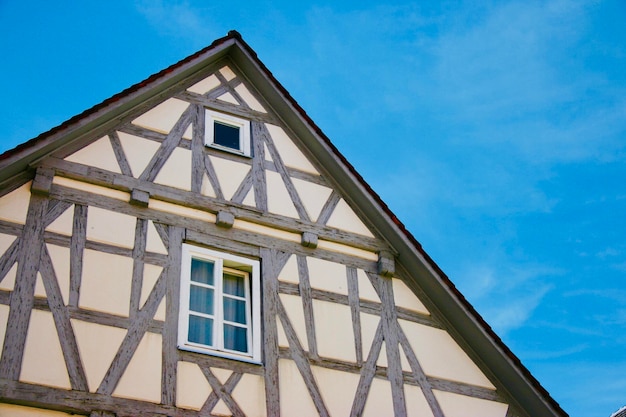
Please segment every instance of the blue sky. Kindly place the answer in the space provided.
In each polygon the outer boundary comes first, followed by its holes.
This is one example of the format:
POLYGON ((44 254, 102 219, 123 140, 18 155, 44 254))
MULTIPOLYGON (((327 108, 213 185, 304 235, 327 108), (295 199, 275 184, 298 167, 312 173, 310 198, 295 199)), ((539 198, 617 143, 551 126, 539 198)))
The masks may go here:
POLYGON ((209 44, 232 29, 238 30, 279 80, 381 196, 494 329, 572 417, 607 416, 626 403, 626 153, 626 2, 556 1, 442 2, 323 1, 310 3, 289 1, 187 2, 132 1, 39 2, 0 0, 0 78, 3 92, 0 115, 0 150, 10 149, 209 44))

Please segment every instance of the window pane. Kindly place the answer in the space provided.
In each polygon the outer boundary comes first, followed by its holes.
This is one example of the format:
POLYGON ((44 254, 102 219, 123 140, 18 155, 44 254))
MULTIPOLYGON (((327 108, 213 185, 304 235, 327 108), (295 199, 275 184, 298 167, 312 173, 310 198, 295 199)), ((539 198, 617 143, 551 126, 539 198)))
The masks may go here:
POLYGON ((238 300, 226 297, 224 297, 224 320, 242 324, 246 324, 246 302, 243 300, 238 300))
POLYGON ((245 328, 237 327, 225 324, 224 327, 224 347, 227 349, 242 352, 248 352, 247 341, 247 329, 245 328))
POLYGON ((189 318, 189 328, 188 341, 201 344, 211 346, 213 345, 213 320, 207 318, 190 315, 189 318))
POLYGON ((192 259, 191 272, 191 281, 203 283, 209 285, 214 285, 214 277, 213 273, 214 269, 214 263, 209 261, 205 261, 196 259, 192 259))
POLYGON ((214 124, 214 143, 222 146, 238 150, 240 150, 240 131, 239 127, 232 126, 228 125, 215 121, 214 124))
POLYGON ((212 315, 214 314, 214 290, 209 288, 202 287, 195 285, 190 285, 190 304, 189 309, 193 311, 207 314, 212 315))
POLYGON ((245 297, 245 276, 231 274, 227 272, 224 272, 223 277, 224 277, 223 288, 223 293, 241 297, 245 297))

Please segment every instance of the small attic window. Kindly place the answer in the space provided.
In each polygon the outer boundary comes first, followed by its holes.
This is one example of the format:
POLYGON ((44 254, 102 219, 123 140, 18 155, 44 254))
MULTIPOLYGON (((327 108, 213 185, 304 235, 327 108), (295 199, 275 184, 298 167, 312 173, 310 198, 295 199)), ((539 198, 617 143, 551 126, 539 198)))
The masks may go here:
POLYGON ((251 156, 250 135, 250 121, 241 118, 212 111, 207 109, 206 114, 205 145, 216 148, 250 157, 251 156))

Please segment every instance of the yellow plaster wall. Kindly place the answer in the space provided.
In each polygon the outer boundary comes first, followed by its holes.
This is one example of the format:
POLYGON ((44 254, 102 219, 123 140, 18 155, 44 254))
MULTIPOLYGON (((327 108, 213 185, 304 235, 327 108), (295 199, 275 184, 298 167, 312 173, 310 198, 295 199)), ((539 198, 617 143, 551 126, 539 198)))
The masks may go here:
POLYGON ((162 342, 162 338, 160 334, 146 332, 120 380, 113 394, 115 396, 139 400, 143 400, 157 403, 161 403, 161 369, 162 357, 161 352, 162 342))
POLYGON ((108 136, 105 136, 65 158, 66 161, 78 163, 99 168, 117 173, 121 173, 121 171, 111 144, 110 140, 108 136))
POLYGON ((209 158, 214 168, 222 191, 226 200, 230 200, 247 174, 252 169, 250 165, 232 161, 210 155, 209 158))
POLYGON ((159 142, 154 141, 142 138, 122 132, 117 132, 126 157, 134 177, 139 177, 143 172, 150 161, 156 152, 161 146, 159 142))
MULTIPOLYGON (((172 98, 165 101, 137 118, 133 120, 133 124, 145 127, 165 134, 169 133, 189 105, 187 102, 172 98)), ((185 136, 189 138, 191 136, 185 136)))
POLYGON ((62 412, 48 410, 30 407, 7 404, 0 403, 0 417, 72 417, 75 415, 62 412))
MULTIPOLYGON (((283 294, 279 294, 280 300, 285 308, 290 322, 295 331, 301 345, 306 350, 308 350, 308 345, 302 301, 301 297, 292 295, 283 294)), ((282 332, 282 322, 277 318, 279 324, 278 328, 281 329, 279 332, 279 346, 289 347, 288 341, 285 334, 282 332)))
POLYGON ((360 377, 360 375, 351 373, 339 371, 313 366, 311 368, 325 404, 331 416, 349 416, 351 411, 353 401, 360 377))
POLYGON ((136 223, 136 218, 132 216, 109 210, 102 209, 91 205, 88 209, 87 227, 86 233, 88 240, 129 248, 133 248, 136 223))
POLYGON ((105 312, 121 316, 129 316, 129 310, 133 262, 132 258, 87 249, 84 251, 81 290, 79 304, 81 308, 105 312))
POLYGON ((356 360, 354 337, 351 314, 349 306, 318 300, 313 300, 313 307, 315 320, 316 338, 318 345, 318 352, 320 356, 353 362, 356 360))
POLYGON ((505 417, 509 406, 506 404, 460 395, 442 391, 432 390, 435 396, 442 409, 443 412, 446 417, 505 417))
POLYGON ((281 271, 278 278, 281 281, 297 284, 299 283, 299 276, 297 263, 297 259, 296 255, 291 255, 281 271))
POLYGON ((340 200, 330 217, 327 223, 328 226, 333 227, 350 232, 370 237, 374 237, 374 236, 350 207, 342 198, 340 200))
POLYGON ((187 89, 187 91, 193 92, 199 94, 204 94, 217 87, 221 84, 217 77, 214 75, 212 75, 198 82, 187 89))
POLYGON ((317 175, 320 174, 306 157, 293 142, 282 128, 278 126, 270 124, 265 124, 283 162, 286 166, 317 175))
MULTIPOLYGON (((148 264, 144 264, 143 283, 142 281, 140 300, 140 308, 144 308, 143 307, 147 299, 154 287, 163 269, 162 267, 154 265, 148 264)), ((155 314, 154 319, 159 320, 165 320, 165 296, 159 305, 155 314)))
POLYGON ((85 372, 89 388, 91 392, 95 392, 100 384, 119 348, 123 339, 126 334, 126 330, 73 319, 71 321, 77 341, 78 348, 85 372))
POLYGON ((219 71, 222 76, 227 80, 225 81, 230 81, 235 78, 236 78, 236 75, 229 66, 223 66, 219 71))
POLYGON ((46 247, 50 255, 57 280, 62 295, 63 301, 66 305, 69 301, 70 279, 70 249, 68 248, 50 244, 46 244, 46 247))
POLYGON ((407 309, 425 314, 430 314, 429 312, 419 299, 402 280, 393 277, 392 282, 393 286, 394 300, 397 307, 402 307, 407 309))
POLYGON ((72 205, 67 209, 45 229, 46 231, 53 232, 61 234, 68 236, 72 236, 73 225, 73 221, 74 205, 72 205))
POLYGON ((319 417, 319 415, 298 369, 294 361, 283 359, 279 359, 279 377, 280 403, 280 409, 281 415, 286 416, 311 417, 319 417))
POLYGON ((66 389, 71 389, 71 386, 61 347, 53 318, 51 313, 38 310, 32 310, 25 347, 20 377, 20 381, 25 382, 50 386, 66 389))
MULTIPOLYGON (((13 290, 17 268, 17 262, 13 266, 2 279, 0 282, 0 289, 6 290, 10 291, 13 290)), ((16 239, 16 236, 4 234, 0 233, 0 256, 6 252, 6 251, 16 239)))
POLYGON ((292 178, 293 183, 309 216, 310 220, 314 222, 317 220, 321 211, 332 191, 332 189, 321 185, 295 178, 292 178))
POLYGON ((3 347, 4 340, 5 336, 7 322, 8 318, 9 310, 9 306, 2 304, 0 304, 0 348, 3 347))
POLYGON ((474 363, 446 331, 399 319, 400 326, 405 333, 413 350, 425 373, 430 376, 481 386, 487 388, 496 389, 474 363))
POLYGON ((294 205, 281 176, 278 173, 270 171, 266 171, 266 181, 268 201, 268 211, 288 217, 299 218, 299 216, 294 205))
POLYGON ((354 256, 368 260, 374 261, 378 261, 378 256, 376 253, 350 246, 321 239, 318 239, 318 248, 336 252, 354 256))
POLYGON ((191 151, 189 150, 177 147, 173 151, 157 175, 154 182, 164 185, 189 191, 191 190, 191 151))
POLYGON ((266 417, 265 391, 265 386, 263 376, 248 374, 244 374, 231 395, 247 417, 266 417))
POLYGON ((424 396, 420 387, 412 385, 404 384, 404 391, 407 410, 407 415, 412 416, 429 417, 433 417, 433 413, 424 396))
POLYGON ((216 217, 214 214, 204 211, 162 201, 153 199, 150 199, 148 207, 155 210, 166 212, 174 214, 181 216, 213 223, 216 221, 216 217))
POLYGON ((374 378, 371 385, 363 413, 363 417, 371 417, 392 416, 394 415, 393 406, 393 402, 390 383, 386 380, 374 378))
POLYGON ((25 184, 0 198, 0 220, 3 220, 16 223, 25 224, 30 198, 30 193, 31 183, 30 181, 25 184))
POLYGON ((242 98, 250 108, 258 112, 267 113, 265 109, 247 88, 243 83, 234 88, 235 90, 242 98))
POLYGON ((106 187, 87 183, 63 177, 55 176, 53 179, 53 184, 71 188, 115 199, 122 201, 128 202, 130 197, 129 193, 106 187))
POLYGON ((273 237, 284 240, 299 243, 301 239, 301 235, 295 233, 287 232, 274 228, 265 226, 250 222, 235 219, 233 228, 238 229, 245 230, 251 232, 273 237))
POLYGON ((314 288, 329 291, 335 293, 347 295, 348 294, 347 283, 347 276, 346 267, 341 264, 312 257, 306 257, 309 273, 309 279, 311 287, 314 288))
POLYGON ((153 222, 148 220, 147 234, 146 249, 147 252, 153 252, 163 254, 167 254, 168 252, 164 245, 162 240, 153 222))
POLYGON ((212 391, 211 387, 198 365, 192 363, 179 361, 177 368, 177 377, 176 381, 177 385, 176 406, 179 407, 200 410, 202 406, 212 391))
POLYGON ((376 302, 380 302, 380 299, 377 293, 367 275, 365 271, 357 268, 357 278, 358 282, 359 298, 365 300, 376 302))

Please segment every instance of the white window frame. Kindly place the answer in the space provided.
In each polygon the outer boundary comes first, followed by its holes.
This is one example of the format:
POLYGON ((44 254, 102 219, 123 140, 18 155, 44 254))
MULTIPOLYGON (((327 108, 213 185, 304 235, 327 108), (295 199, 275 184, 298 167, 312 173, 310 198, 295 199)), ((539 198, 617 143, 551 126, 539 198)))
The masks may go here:
POLYGON ((178 348, 180 349, 254 363, 261 363, 261 353, 260 346, 261 342, 260 327, 261 318, 260 305, 260 265, 259 261, 200 247, 184 243, 182 249, 182 261, 178 337, 178 348), (214 262, 215 285, 214 316, 214 345, 210 346, 189 341, 188 336, 190 309, 191 264, 193 259, 204 261, 214 262), (247 275, 248 284, 246 292, 248 316, 249 322, 247 335, 248 347, 248 353, 243 353, 223 348, 223 305, 222 280, 216 277, 222 277, 224 271, 231 272, 239 272, 247 275))
POLYGON ((217 112, 205 108, 205 145, 230 152, 240 154, 251 158, 251 134, 250 121, 242 118, 217 112), (239 148, 237 149, 224 146, 215 143, 214 132, 214 125, 216 122, 230 126, 235 127, 239 129, 239 148))

